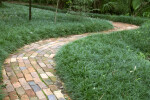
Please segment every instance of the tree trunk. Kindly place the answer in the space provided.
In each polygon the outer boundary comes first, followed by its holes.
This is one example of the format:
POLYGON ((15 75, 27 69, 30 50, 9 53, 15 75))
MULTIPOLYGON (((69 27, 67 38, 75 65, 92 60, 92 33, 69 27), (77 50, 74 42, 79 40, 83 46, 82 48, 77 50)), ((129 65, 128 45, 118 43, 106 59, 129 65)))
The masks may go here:
POLYGON ((57 20, 57 15, 59 3, 59 0, 57 0, 56 12, 55 13, 55 19, 54 21, 56 24, 57 20))
POLYGON ((2 4, 2 0, 0 0, 0 6, 2 4))
POLYGON ((32 17, 31 12, 31 0, 29 0, 29 19, 30 21, 32 17))

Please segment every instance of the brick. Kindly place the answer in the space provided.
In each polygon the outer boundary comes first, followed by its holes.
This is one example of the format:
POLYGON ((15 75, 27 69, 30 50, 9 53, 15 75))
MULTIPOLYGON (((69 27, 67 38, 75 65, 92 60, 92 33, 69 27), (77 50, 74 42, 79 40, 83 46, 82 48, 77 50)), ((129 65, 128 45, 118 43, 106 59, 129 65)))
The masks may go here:
POLYGON ((49 95, 48 98, 50 100, 57 100, 55 96, 56 95, 49 95))
POLYGON ((25 94, 25 92, 23 88, 21 87, 17 88, 16 87, 16 91, 19 96, 21 96, 25 94))
POLYGON ((40 75, 43 79, 47 79, 49 77, 45 74, 40 74, 40 75))
POLYGON ((54 76, 49 78, 55 83, 57 80, 58 79, 54 76))
POLYGON ((33 90, 31 89, 25 91, 29 98, 30 97, 35 97, 35 94, 33 90))
POLYGON ((19 81, 22 86, 25 90, 31 89, 31 88, 24 78, 20 78, 19 81))
POLYGON ((39 82, 43 82, 39 79, 41 78, 33 78, 34 81, 37 85, 39 82))
POLYGON ((38 98, 36 97, 30 97, 30 100, 38 100, 38 98))
POLYGON ((21 71, 22 70, 28 69, 25 67, 19 67, 21 71))
POLYGON ((44 79, 43 81, 48 85, 52 85, 54 83, 49 79, 44 79))
POLYGON ((14 88, 18 88, 21 87, 21 84, 18 82, 17 82, 13 84, 14 88))
POLYGON ((61 92, 61 90, 57 91, 54 91, 55 96, 59 99, 64 98, 64 96, 61 92))
POLYGON ((23 74, 29 74, 29 72, 26 68, 25 70, 22 70, 23 74))
POLYGON ((18 99, 18 97, 15 91, 9 93, 10 100, 14 100, 18 99))
POLYGON ((12 76, 11 75, 10 80, 12 84, 18 82, 18 80, 16 76, 12 76))
POLYGON ((44 84, 46 83, 40 82, 37 83, 41 89, 44 89, 49 88, 44 84))
POLYGON ((53 77, 54 75, 50 72, 46 72, 46 73, 49 77, 53 77))
POLYGON ((7 80, 6 86, 7 92, 10 92, 14 91, 13 85, 11 84, 9 80, 7 80))
POLYGON ((22 62, 20 62, 19 65, 19 67, 25 67, 25 64, 22 62))
POLYGON ((46 65, 42 62, 41 62, 38 64, 42 67, 46 67, 46 65))
POLYGON ((27 83, 30 85, 30 86, 35 85, 37 84, 33 81, 31 81, 27 83))
POLYGON ((7 96, 2 100, 10 100, 9 96, 7 96))
POLYGON ((34 92, 37 92, 41 90, 41 88, 37 85, 33 85, 31 86, 34 92))
POLYGON ((12 70, 12 68, 10 67, 5 67, 5 71, 7 72, 11 72, 12 70))
POLYGON ((20 72, 16 74, 18 78, 23 78, 24 77, 22 73, 20 72))
POLYGON ((30 73, 35 72, 35 69, 33 67, 29 67, 28 69, 30 73))
POLYGON ((50 89, 50 88, 46 89, 43 89, 44 93, 48 96, 48 95, 52 95, 53 94, 50 89))
POLYGON ((46 98, 42 91, 37 91, 39 92, 36 92, 37 97, 40 99, 46 99, 46 98))
POLYGON ((58 90, 58 88, 54 85, 49 85, 49 88, 52 90, 50 91, 54 91, 53 92, 58 90))
POLYGON ((26 79, 26 81, 32 81, 33 79, 31 75, 32 74, 24 74, 26 79))
POLYGON ((39 78, 38 74, 36 73, 38 72, 31 72, 32 77, 35 78, 39 78))
POLYGON ((55 54, 51 54, 50 57, 50 58, 54 58, 55 54))
POLYGON ((28 96, 27 95, 23 95, 22 97, 21 95, 21 100, 29 100, 28 96))
POLYGON ((16 58, 11 58, 11 62, 16 62, 17 61, 16 58))
POLYGON ((42 69, 46 72, 49 72, 50 70, 50 68, 46 67, 45 67, 42 69))
POLYGON ((37 71, 39 74, 43 74, 44 72, 41 68, 39 69, 37 69, 37 71))

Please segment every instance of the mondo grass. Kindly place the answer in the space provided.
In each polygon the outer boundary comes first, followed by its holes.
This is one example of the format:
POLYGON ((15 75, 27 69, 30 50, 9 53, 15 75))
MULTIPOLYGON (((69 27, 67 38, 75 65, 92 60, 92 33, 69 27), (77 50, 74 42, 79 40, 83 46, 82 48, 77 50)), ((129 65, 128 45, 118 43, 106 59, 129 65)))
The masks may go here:
MULTIPOLYGON (((149 62, 150 54, 150 21, 144 19, 137 22, 133 22, 133 16, 130 20, 128 16, 127 18, 131 21, 136 24, 142 24, 141 28, 134 30, 124 31, 118 32, 114 32, 110 34, 100 34, 92 35, 87 37, 68 44, 61 48, 57 54, 55 59, 56 61, 56 69, 58 74, 65 84, 65 87, 70 97, 74 100, 149 100, 150 96, 150 60, 149 62)), ((120 18, 123 22, 123 17, 118 16, 114 19, 120 18)), ((108 20, 109 19, 115 16, 109 16, 108 20)))
POLYGON ((23 45, 43 39, 55 37, 68 36, 66 35, 77 34, 81 34, 86 32, 90 32, 101 31, 111 29, 113 28, 112 24, 109 21, 96 19, 82 17, 78 16, 74 16, 69 14, 58 13, 57 22, 58 23, 54 23, 54 17, 55 13, 51 11, 34 8, 32 10, 32 16, 33 16, 31 21, 28 21, 28 7, 20 5, 11 4, 7 3, 2 3, 6 6, 1 8, 0 9, 0 79, 2 79, 2 75, 1 73, 2 67, 3 62, 8 55, 13 52, 18 48, 22 47, 23 45))
MULTIPOLYGON (((83 34, 81 33, 100 31, 111 29, 113 28, 112 24, 109 21, 96 19, 82 17, 78 16, 74 16, 69 14, 58 13, 57 20, 58 18, 57 23, 54 23, 54 17, 55 13, 51 11, 34 8, 32 10, 32 16, 33 16, 31 21, 28 21, 28 7, 20 5, 11 4, 7 3, 2 3, 5 5, 4 6, 0 8, 0 81, 2 81, 2 66, 4 61, 8 55, 16 50, 16 49, 21 47, 32 42, 38 41, 39 40, 48 38, 65 36, 73 34, 83 34)), ((1 88, 0 90, 0 100, 2 99, 1 88)))

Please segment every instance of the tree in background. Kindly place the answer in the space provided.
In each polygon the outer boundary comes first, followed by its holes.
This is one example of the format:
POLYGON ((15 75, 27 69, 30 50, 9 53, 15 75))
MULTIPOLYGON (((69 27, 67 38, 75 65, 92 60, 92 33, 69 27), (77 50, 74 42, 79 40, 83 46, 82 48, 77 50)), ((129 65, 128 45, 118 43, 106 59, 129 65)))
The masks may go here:
POLYGON ((30 21, 32 17, 31 12, 32 14, 31 9, 31 4, 32 0, 29 0, 29 19, 30 21))
POLYGON ((0 0, 0 6, 2 4, 2 0, 0 0))

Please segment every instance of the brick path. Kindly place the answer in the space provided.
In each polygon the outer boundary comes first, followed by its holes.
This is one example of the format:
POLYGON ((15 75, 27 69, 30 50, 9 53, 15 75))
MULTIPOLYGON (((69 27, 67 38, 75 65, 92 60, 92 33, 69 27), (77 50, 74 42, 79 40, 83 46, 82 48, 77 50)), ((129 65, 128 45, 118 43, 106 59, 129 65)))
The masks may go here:
MULTIPOLYGON (((58 49, 69 42, 76 40, 83 37, 85 37, 90 34, 89 33, 85 33, 87 34, 69 36, 65 38, 51 38, 47 40, 43 40, 38 42, 27 45, 20 49, 16 52, 15 53, 10 55, 10 57, 5 60, 3 67, 4 67, 3 72, 3 84, 7 85, 4 91, 6 95, 4 99, 5 100, 65 100, 69 98, 63 89, 63 84, 59 79, 55 73, 56 72, 55 67, 55 63, 53 59, 58 49)), ((137 26, 128 24, 119 23, 113 22, 113 24, 115 27, 115 29, 107 31, 103 31, 106 32, 118 31, 123 30, 137 28, 137 26)))

